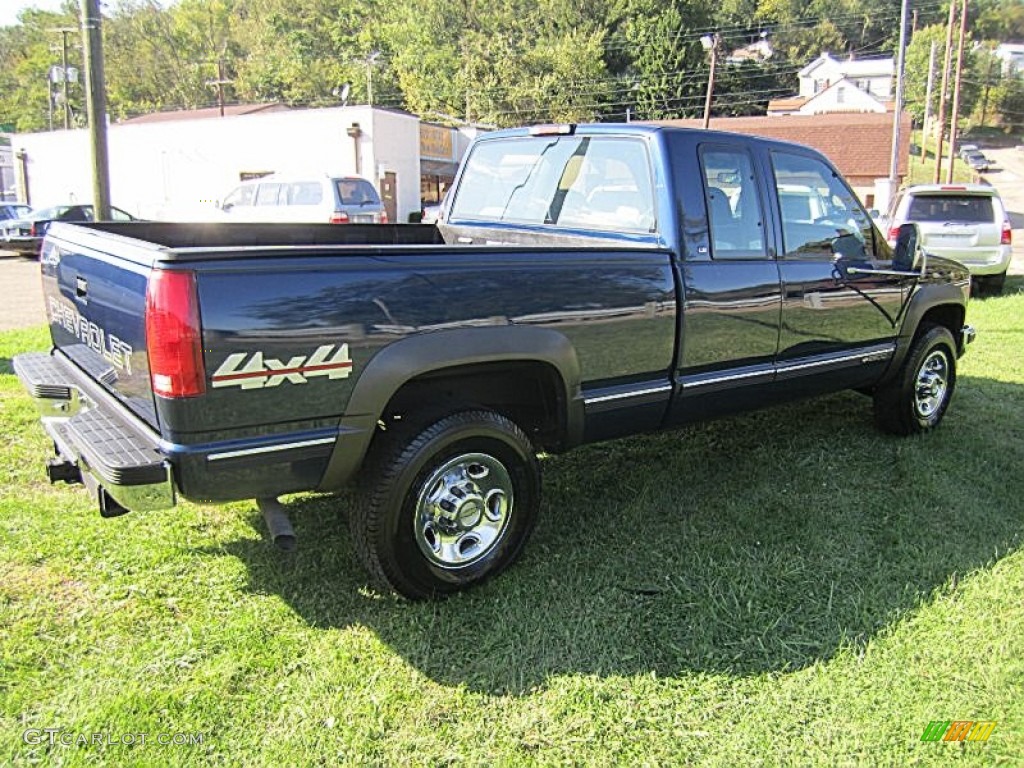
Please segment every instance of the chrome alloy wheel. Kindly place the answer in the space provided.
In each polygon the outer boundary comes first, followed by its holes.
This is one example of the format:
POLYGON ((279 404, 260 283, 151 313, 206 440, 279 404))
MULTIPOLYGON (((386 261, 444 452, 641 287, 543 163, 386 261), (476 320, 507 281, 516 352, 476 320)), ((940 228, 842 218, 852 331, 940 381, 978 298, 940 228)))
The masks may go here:
POLYGON ((928 355, 918 371, 915 385, 914 406, 917 413, 921 418, 929 418, 940 408, 946 396, 949 385, 950 370, 949 361, 945 353, 939 349, 928 355))
POLYGON ((505 466, 493 456, 480 453, 470 453, 453 457, 432 473, 420 488, 413 522, 416 542, 423 554, 435 565, 448 569, 466 566, 484 557, 496 547, 506 530, 513 504, 513 483, 505 466))

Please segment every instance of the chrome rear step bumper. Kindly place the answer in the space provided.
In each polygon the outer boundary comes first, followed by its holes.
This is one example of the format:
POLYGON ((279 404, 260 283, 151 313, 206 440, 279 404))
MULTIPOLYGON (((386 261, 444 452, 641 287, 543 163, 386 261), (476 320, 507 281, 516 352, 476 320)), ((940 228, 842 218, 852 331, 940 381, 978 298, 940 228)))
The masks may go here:
MULTIPOLYGON (((160 449, 158 436, 129 411, 118 403, 65 358, 47 353, 27 353, 13 357, 14 370, 38 407, 44 427, 53 440, 58 458, 65 464, 74 464, 80 470, 82 481, 96 496, 103 516, 114 516, 125 512, 166 509, 175 506, 176 496, 169 462, 160 449)), ((55 480, 74 480, 74 473, 65 472, 55 480)))

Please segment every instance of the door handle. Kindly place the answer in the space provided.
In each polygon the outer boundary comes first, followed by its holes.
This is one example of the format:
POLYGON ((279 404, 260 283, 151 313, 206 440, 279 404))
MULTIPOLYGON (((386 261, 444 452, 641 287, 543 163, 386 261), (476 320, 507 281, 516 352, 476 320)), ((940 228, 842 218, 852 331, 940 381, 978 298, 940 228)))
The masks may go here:
POLYGON ((80 276, 76 276, 76 297, 81 298, 85 298, 87 294, 87 289, 88 285, 86 279, 80 276))

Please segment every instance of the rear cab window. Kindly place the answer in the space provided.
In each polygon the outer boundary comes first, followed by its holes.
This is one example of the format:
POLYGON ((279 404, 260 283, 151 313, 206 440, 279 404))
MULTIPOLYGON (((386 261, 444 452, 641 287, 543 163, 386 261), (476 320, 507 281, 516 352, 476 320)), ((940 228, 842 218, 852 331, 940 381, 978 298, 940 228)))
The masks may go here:
POLYGON ((539 136, 486 141, 477 145, 470 156, 448 218, 453 221, 519 224, 559 228, 637 233, 656 232, 655 201, 650 163, 645 141, 626 137, 584 136, 539 136))

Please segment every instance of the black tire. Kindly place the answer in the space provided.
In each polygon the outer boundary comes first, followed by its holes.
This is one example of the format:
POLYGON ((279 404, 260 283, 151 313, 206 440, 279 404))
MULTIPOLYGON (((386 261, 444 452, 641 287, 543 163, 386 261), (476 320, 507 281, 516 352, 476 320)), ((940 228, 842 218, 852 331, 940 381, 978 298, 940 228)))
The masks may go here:
POLYGON ((876 390, 874 398, 874 413, 876 426, 882 431, 898 435, 911 435, 935 429, 941 421, 952 397, 956 382, 956 343, 950 331, 944 326, 930 325, 923 328, 913 343, 897 376, 876 390))
POLYGON ((975 278, 978 280, 978 288, 980 292, 987 293, 993 295, 1000 295, 1003 290, 1006 278, 1006 271, 1000 274, 975 278))
POLYGON ((529 438, 510 420, 490 410, 471 410, 448 415, 421 430, 406 427, 383 434, 372 451, 364 476, 362 499, 349 518, 355 551, 375 586, 415 600, 439 597, 473 586, 502 571, 517 559, 534 527, 539 509, 541 484, 539 464, 529 438))

